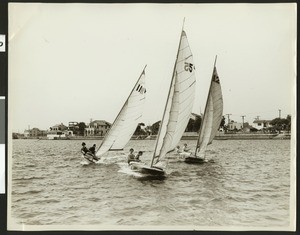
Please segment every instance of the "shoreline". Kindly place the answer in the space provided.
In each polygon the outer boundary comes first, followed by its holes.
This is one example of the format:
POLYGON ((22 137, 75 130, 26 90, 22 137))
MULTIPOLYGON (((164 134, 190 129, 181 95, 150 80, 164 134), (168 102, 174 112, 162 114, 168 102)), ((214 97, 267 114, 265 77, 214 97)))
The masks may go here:
MULTIPOLYGON (((214 140, 260 140, 275 139, 273 140, 291 139, 291 135, 289 134, 253 134, 248 133, 226 134, 221 133, 223 134, 219 134, 215 136, 214 140)), ((51 140, 101 140, 105 137, 103 136, 72 136, 68 137, 56 137, 52 139, 51 140)), ((181 140, 197 140, 198 136, 198 134, 193 132, 191 133, 186 133, 182 136, 181 140)), ((156 139, 156 135, 151 135, 153 136, 132 136, 131 140, 154 140, 156 139)), ((19 138, 22 139, 33 139, 46 140, 50 140, 46 137, 31 137, 29 138, 19 138)))

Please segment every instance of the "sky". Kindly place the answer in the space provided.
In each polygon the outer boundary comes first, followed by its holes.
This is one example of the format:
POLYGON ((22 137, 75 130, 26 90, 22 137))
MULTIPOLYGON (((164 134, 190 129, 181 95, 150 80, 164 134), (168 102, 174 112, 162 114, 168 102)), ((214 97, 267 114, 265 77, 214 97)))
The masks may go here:
POLYGON ((230 114, 230 120, 242 122, 242 115, 245 115, 245 122, 253 123, 255 117, 270 120, 279 116, 279 108, 283 117, 295 113, 296 55, 296 4, 134 4, 79 4, 9 3, 9 83, 8 96, 10 125, 13 131, 22 132, 26 129, 36 127, 44 130, 58 123, 68 125, 69 121, 88 122, 92 119, 113 122, 146 64, 146 82, 147 92, 143 116, 141 121, 148 125, 161 119, 173 71, 182 27, 186 33, 194 59, 196 78, 196 91, 193 112, 198 114, 204 111, 215 57, 218 56, 216 65, 222 88, 224 104, 223 115, 230 114))

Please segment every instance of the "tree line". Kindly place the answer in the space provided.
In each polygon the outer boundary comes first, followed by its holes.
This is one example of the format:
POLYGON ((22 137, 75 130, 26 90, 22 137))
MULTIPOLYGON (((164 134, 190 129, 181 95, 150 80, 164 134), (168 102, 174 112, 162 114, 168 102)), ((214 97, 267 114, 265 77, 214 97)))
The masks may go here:
MULTIPOLYGON (((273 119, 270 123, 272 127, 267 128, 272 131, 277 131, 279 132, 284 130, 286 131, 290 131, 291 129, 291 116, 289 115, 288 114, 286 118, 277 118, 273 119)), ((158 121, 154 123, 154 124, 146 126, 145 123, 139 123, 134 133, 134 135, 157 135, 159 130, 160 122, 162 121, 158 121)), ((202 118, 201 116, 196 116, 195 119, 190 118, 185 131, 188 132, 198 132, 200 128, 201 124, 202 118)), ((84 135, 85 128, 87 127, 85 123, 81 121, 78 125, 78 128, 73 130, 74 135, 84 135)), ((227 130, 227 126, 225 121, 225 117, 223 115, 223 117, 220 124, 220 128, 224 129, 225 131, 227 130)))
MULTIPOLYGON (((270 123, 273 127, 264 128, 273 132, 290 131, 291 129, 291 116, 289 115, 288 114, 286 118, 277 118, 273 119, 270 123)), ((157 135, 159 130, 160 122, 161 121, 158 121, 153 124, 147 126, 143 123, 139 123, 134 133, 134 135, 157 135)), ((202 120, 202 116, 196 116, 195 120, 191 118, 189 121, 185 131, 188 132, 198 132, 200 128, 202 120)), ((228 128, 224 115, 221 121, 219 129, 221 128, 226 131, 228 128)))

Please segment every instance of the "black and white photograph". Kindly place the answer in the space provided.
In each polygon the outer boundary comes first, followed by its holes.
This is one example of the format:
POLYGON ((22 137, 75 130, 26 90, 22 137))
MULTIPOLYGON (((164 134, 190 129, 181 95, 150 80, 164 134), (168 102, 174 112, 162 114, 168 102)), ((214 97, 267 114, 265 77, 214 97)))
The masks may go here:
POLYGON ((275 231, 296 231, 296 49, 297 3, 233 4, 179 4, 129 3, 125 4, 79 3, 16 3, 8 3, 8 85, 7 230, 27 231, 58 230, 94 230, 99 231, 118 230, 275 231))

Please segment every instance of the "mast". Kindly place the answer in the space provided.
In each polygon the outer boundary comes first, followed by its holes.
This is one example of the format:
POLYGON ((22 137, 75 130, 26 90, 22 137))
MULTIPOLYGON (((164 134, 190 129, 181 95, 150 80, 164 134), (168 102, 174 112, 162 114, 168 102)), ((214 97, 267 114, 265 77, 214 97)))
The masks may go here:
MULTIPOLYGON (((122 111, 127 103, 130 97, 133 92, 141 77, 145 72, 145 70, 147 66, 147 64, 146 64, 142 72, 137 80, 130 93, 123 105, 118 114, 114 120, 114 121, 111 126, 112 128, 113 126, 120 115, 122 111)), ((109 131, 105 136, 103 140, 98 148, 96 152, 97 153, 107 138, 107 137, 109 133, 109 131)))
MULTIPOLYGON (((174 77, 176 70, 176 65, 178 58, 180 45, 182 40, 183 27, 184 27, 185 18, 184 17, 180 38, 177 53, 175 61, 173 70, 172 77, 170 84, 169 90, 167 98, 167 101, 164 109, 163 116, 161 123, 159 127, 159 131, 157 136, 155 148, 153 153, 153 157, 152 158, 150 167, 154 166, 153 165, 154 160, 158 144, 159 138, 161 133, 162 125, 164 122, 166 111, 166 110, 172 87, 175 76, 174 77)), ((177 74, 176 75, 177 77, 177 74)))
POLYGON ((214 74, 216 64, 217 56, 216 54, 215 58, 213 70, 211 81, 209 89, 207 98, 205 107, 203 117, 201 121, 199 134, 198 137, 196 146, 195 151, 195 156, 196 156, 198 148, 201 146, 199 146, 200 140, 200 139, 203 127, 203 123, 205 115, 207 110, 208 102, 211 91, 212 83, 212 81, 214 74))

